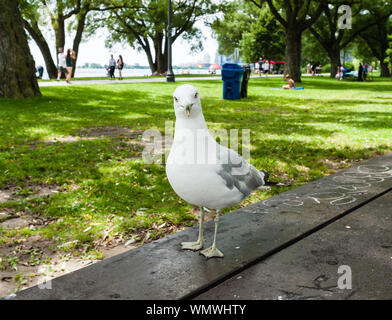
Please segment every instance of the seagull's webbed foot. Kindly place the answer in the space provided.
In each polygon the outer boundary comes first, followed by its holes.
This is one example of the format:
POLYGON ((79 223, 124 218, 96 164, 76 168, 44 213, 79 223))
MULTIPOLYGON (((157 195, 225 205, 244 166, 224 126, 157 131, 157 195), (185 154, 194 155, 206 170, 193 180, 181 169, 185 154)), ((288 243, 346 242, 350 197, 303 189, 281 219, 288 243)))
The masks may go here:
POLYGON ((199 250, 203 248, 204 240, 203 231, 204 233, 204 208, 202 207, 200 207, 200 216, 199 235, 198 240, 195 242, 182 242, 181 245, 183 250, 191 250, 195 251, 199 250))
POLYGON ((207 258, 211 258, 216 257, 223 258, 224 256, 222 252, 215 246, 214 245, 204 250, 200 251, 200 254, 204 255, 207 258))
POLYGON ((195 251, 199 250, 203 248, 203 242, 199 240, 200 241, 192 242, 181 242, 182 250, 191 250, 195 251))

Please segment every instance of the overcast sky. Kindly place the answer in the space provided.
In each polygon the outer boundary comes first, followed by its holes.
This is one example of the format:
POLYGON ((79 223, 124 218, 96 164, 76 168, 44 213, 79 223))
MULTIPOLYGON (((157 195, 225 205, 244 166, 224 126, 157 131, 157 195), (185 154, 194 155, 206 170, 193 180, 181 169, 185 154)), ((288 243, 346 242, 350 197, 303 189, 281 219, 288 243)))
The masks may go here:
MULTIPOLYGON (((87 62, 90 63, 108 64, 111 52, 115 55, 122 54, 125 63, 133 65, 133 64, 137 63, 148 66, 148 62, 144 51, 139 52, 130 48, 130 46, 123 47, 119 45, 112 49, 105 48, 105 41, 108 30, 102 29, 95 33, 97 34, 86 41, 81 43, 78 55, 78 64, 82 65, 87 62)), ((211 57, 209 62, 212 64, 218 47, 217 41, 212 38, 210 28, 206 27, 200 20, 196 24, 202 31, 206 39, 203 43, 205 49, 200 53, 194 56, 190 52, 190 45, 181 39, 177 39, 173 45, 173 65, 179 65, 185 63, 201 61, 207 54, 211 57)), ((34 41, 30 41, 29 43, 32 54, 36 62, 36 66, 40 65, 45 66, 43 58, 39 50, 34 41)), ((49 33, 44 34, 51 46, 53 59, 55 59, 54 41, 53 37, 49 33)), ((73 37, 69 35, 66 39, 65 49, 72 48, 73 37)))

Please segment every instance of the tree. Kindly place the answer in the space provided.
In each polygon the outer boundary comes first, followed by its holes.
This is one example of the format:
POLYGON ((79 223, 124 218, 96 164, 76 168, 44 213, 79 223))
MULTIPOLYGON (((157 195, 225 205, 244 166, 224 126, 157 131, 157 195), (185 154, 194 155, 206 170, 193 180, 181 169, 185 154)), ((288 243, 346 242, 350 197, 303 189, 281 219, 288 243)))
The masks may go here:
POLYGON ((392 70, 392 35, 391 35, 388 37, 389 41, 389 47, 386 52, 387 56, 387 58, 385 60, 386 64, 387 62, 389 66, 392 70))
POLYGON ((337 66, 341 63, 340 58, 341 50, 345 48, 360 35, 373 26, 377 24, 379 20, 383 20, 392 13, 390 5, 386 2, 381 4, 373 1, 364 1, 358 2, 354 0, 335 1, 324 7, 322 13, 319 18, 309 29, 309 30, 321 45, 323 49, 327 52, 331 65, 331 77, 334 78, 337 72, 337 66), (352 20, 352 29, 346 28, 339 28, 338 23, 341 18, 339 11, 340 5, 344 3, 346 5, 350 4, 352 20))
POLYGON ((57 69, 55 64, 52 58, 49 46, 44 37, 39 27, 40 14, 39 9, 39 5, 38 1, 33 1, 19 0, 19 4, 23 19, 23 25, 28 32, 31 37, 35 42, 39 48, 44 59, 47 71, 50 78, 54 78, 57 77, 57 69))
POLYGON ((12 0, 0 0, 0 90, 0 97, 17 98, 21 98, 39 96, 40 92, 35 74, 35 65, 28 46, 27 37, 23 28, 22 20, 18 6, 18 1, 12 0))
POLYGON ((249 32, 244 33, 240 42, 240 51, 246 61, 256 61, 260 56, 269 60, 282 60, 284 56, 285 52, 284 30, 280 24, 276 20, 274 16, 267 10, 260 10, 260 14, 257 20, 251 23, 249 32))
POLYGON ((261 57, 271 60, 281 60, 284 56, 284 28, 279 24, 266 6, 261 10, 254 10, 254 6, 246 2, 233 2, 226 12, 223 19, 216 19, 211 25, 219 44, 219 53, 227 55, 231 55, 234 51, 234 49, 239 48, 240 55, 242 59, 249 62, 256 61, 261 57))
POLYGON ((357 37, 349 47, 350 48, 352 49, 352 56, 360 60, 361 61, 369 63, 377 62, 378 60, 374 55, 368 44, 361 36, 357 37))
POLYGON ((223 19, 218 18, 213 21, 210 26, 211 26, 213 33, 217 40, 219 45, 218 52, 221 54, 228 56, 232 55, 235 49, 240 47, 240 42, 244 34, 250 32, 252 22, 256 20, 257 15, 250 5, 243 1, 234 1, 227 6, 224 11, 224 15, 223 19))
POLYGON ((305 64, 319 63, 322 65, 328 64, 330 61, 326 51, 321 48, 319 43, 314 37, 308 29, 303 33, 302 42, 302 66, 307 65, 305 64))
MULTIPOLYGON (((376 20, 376 24, 360 33, 360 37, 365 41, 363 42, 367 45, 367 49, 370 49, 373 54, 380 62, 380 77, 389 77, 391 74, 386 60, 387 56, 387 50, 389 46, 389 42, 388 37, 391 31, 391 18, 378 15, 379 18, 376 20)), ((372 14, 380 14, 380 12, 371 11, 372 14)), ((363 52, 363 50, 360 51, 363 52)))
MULTIPOLYGON (((42 27, 46 28, 50 27, 54 33, 55 38, 56 54, 59 48, 64 48, 66 37, 66 27, 67 23, 75 33, 73 41, 73 50, 78 52, 90 13, 114 10, 123 7, 125 2, 129 6, 133 5, 139 1, 110 0, 20 0, 20 6, 23 18, 24 26, 39 48, 43 56, 50 79, 57 77, 57 70, 56 65, 51 55, 49 46, 41 30, 42 27), (44 19, 48 18, 49 23, 44 19)), ((73 76, 76 69, 77 59, 73 61, 73 76)), ((94 30, 90 29, 90 34, 94 30)))
POLYGON ((267 3, 271 11, 279 22, 285 28, 285 74, 289 73, 295 81, 300 82, 301 80, 301 59, 302 37, 302 33, 311 26, 319 17, 322 11, 326 5, 326 1, 322 0, 251 0, 257 7, 262 8, 263 4, 267 3))
MULTIPOLYGON (((103 26, 107 26, 110 32, 110 36, 106 44, 110 46, 115 43, 122 43, 131 45, 132 47, 145 52, 152 73, 164 73, 167 69, 167 39, 168 35, 167 28, 167 0, 150 0, 140 2, 140 7, 136 9, 130 6, 117 10, 113 10, 102 15, 99 20, 103 26)), ((194 25, 197 20, 207 15, 216 11, 217 7, 212 0, 180 0, 173 2, 172 9, 172 43, 174 43, 180 36, 192 44, 192 50, 197 50, 202 48, 202 36, 200 31, 194 25)))

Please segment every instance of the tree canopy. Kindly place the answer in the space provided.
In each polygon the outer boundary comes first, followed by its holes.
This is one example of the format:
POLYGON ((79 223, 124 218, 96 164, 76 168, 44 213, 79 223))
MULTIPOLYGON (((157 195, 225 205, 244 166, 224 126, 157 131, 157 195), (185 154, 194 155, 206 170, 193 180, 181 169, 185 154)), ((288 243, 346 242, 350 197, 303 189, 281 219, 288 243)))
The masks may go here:
POLYGON ((261 10, 255 10, 254 5, 244 2, 231 3, 229 10, 227 10, 223 19, 216 19, 211 25, 215 35, 219 43, 219 52, 228 56, 232 54, 236 48, 239 48, 240 56, 247 62, 253 62, 257 60, 261 57, 271 60, 281 60, 284 56, 284 30, 266 6, 261 10))
MULTIPOLYGON (((210 25, 218 41, 220 54, 232 55, 237 47, 243 60, 250 62, 256 61, 260 57, 268 59, 285 61, 285 73, 289 73, 295 81, 300 81, 301 65, 304 61, 325 61, 326 55, 331 65, 331 77, 335 75, 337 67, 341 62, 341 52, 353 48, 358 57, 374 57, 381 62, 381 76, 389 75, 389 70, 386 62, 392 7, 391 1, 355 0, 242 0, 238 1, 214 0, 173 0, 172 21, 172 43, 181 38, 191 44, 191 51, 196 52, 203 48, 203 37, 195 22, 203 19, 206 24, 210 25), (342 4, 349 5, 352 16, 352 29, 339 28, 338 24, 342 13, 339 9, 342 4), (206 17, 217 16, 212 23, 206 17)), ((167 41, 168 37, 167 22, 167 0, 18 0, 23 19, 23 25, 32 39, 36 42, 43 56, 50 78, 57 76, 56 59, 50 53, 54 51, 45 38, 49 30, 55 40, 56 53, 58 48, 64 47, 67 31, 73 38, 73 50, 78 52, 81 41, 101 28, 108 28, 110 35, 106 42, 108 48, 117 42, 145 52, 152 73, 164 73, 167 69, 167 41)))
POLYGON ((319 17, 327 3, 325 0, 271 0, 249 0, 262 10, 264 4, 268 4, 271 12, 283 27, 285 31, 285 73, 290 75, 296 81, 301 82, 301 62, 302 40, 302 33, 311 26, 319 17))
MULTIPOLYGON (((112 10, 102 14, 96 21, 101 27, 106 26, 110 32, 110 36, 107 42, 108 47, 115 43, 120 43, 127 44, 139 50, 143 50, 146 54, 151 71, 161 73, 167 70, 167 41, 168 35, 167 24, 168 0, 150 0, 148 1, 139 1, 137 7, 128 5, 126 0, 124 3, 124 7, 117 10, 112 10)), ((192 50, 197 50, 202 48, 202 35, 199 29, 195 28, 195 23, 200 19, 211 13, 215 13, 218 7, 212 0, 179 0, 172 3, 172 43, 181 37, 192 44, 192 50)))
MULTIPOLYGON (((39 48, 43 56, 50 79, 55 78, 57 74, 56 66, 57 62, 57 58, 53 59, 50 51, 50 47, 47 40, 44 36, 45 31, 49 30, 54 35, 56 51, 60 48, 64 48, 67 30, 74 32, 73 43, 73 50, 78 52, 80 44, 87 27, 89 27, 90 35, 93 30, 94 20, 89 14, 93 12, 100 12, 117 9, 123 7, 125 2, 129 6, 137 6, 139 1, 107 0, 19 0, 19 4, 23 18, 24 26, 39 48)), ((73 63, 73 71, 74 73, 77 59, 73 63)))
POLYGON ((218 40, 220 53, 231 55, 235 48, 239 48, 242 57, 249 61, 254 61, 260 56, 272 56, 280 54, 279 50, 284 42, 285 73, 289 73, 296 81, 300 80, 300 67, 303 62, 309 63, 314 62, 326 63, 331 62, 331 77, 335 77, 337 66, 341 64, 341 51, 356 53, 361 57, 365 55, 374 57, 381 62, 381 75, 385 76, 389 74, 385 60, 388 43, 387 36, 391 33, 388 20, 392 12, 392 1, 354 0, 245 0, 233 2, 224 13, 224 19, 218 19, 212 24, 212 28, 218 40), (361 43, 364 47, 356 46, 361 43), (275 19, 271 20, 272 15, 275 19))

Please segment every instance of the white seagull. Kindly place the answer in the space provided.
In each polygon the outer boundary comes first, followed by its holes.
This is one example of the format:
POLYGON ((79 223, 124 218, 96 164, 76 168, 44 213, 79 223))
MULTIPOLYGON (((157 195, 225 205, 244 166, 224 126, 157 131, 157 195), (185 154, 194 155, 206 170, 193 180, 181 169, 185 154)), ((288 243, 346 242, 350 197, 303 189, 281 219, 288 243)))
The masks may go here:
POLYGON ((199 250, 203 248, 204 240, 203 234, 204 214, 204 208, 216 210, 214 239, 211 247, 200 252, 208 258, 225 256, 216 246, 216 239, 221 209, 235 206, 247 197, 256 189, 262 189, 268 176, 266 172, 259 171, 255 167, 248 163, 236 152, 217 143, 208 130, 203 114, 198 90, 194 86, 185 84, 178 87, 173 94, 174 102, 174 109, 176 117, 174 138, 166 166, 166 173, 170 184, 179 197, 190 203, 200 207, 200 217, 199 236, 197 242, 182 242, 182 249, 199 250))

